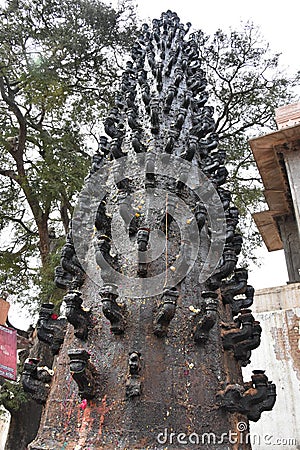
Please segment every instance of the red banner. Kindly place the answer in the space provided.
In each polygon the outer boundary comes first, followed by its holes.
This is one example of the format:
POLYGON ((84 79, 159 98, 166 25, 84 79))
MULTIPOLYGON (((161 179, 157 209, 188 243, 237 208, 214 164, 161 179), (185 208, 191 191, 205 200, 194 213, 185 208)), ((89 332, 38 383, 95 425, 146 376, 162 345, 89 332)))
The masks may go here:
POLYGON ((16 380, 17 374, 17 334, 16 330, 4 326, 0 326, 0 375, 8 379, 12 380, 16 380))

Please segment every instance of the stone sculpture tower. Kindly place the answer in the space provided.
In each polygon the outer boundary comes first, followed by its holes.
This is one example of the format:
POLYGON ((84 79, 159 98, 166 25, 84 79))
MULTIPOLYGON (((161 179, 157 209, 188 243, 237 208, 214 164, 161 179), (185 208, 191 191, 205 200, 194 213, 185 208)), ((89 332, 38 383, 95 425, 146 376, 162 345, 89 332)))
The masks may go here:
POLYGON ((50 345, 55 356, 53 379, 39 369, 37 360, 27 360, 23 377, 24 388, 45 405, 40 430, 30 449, 136 449, 195 448, 221 450, 251 448, 247 434, 248 420, 258 421, 262 411, 272 409, 276 396, 275 387, 261 370, 254 371, 251 381, 243 382, 241 368, 250 362, 251 351, 260 345, 261 328, 248 309, 252 305, 254 289, 247 284, 247 270, 237 265, 243 237, 237 231, 238 211, 231 202, 231 194, 226 188, 225 152, 218 145, 212 106, 208 106, 207 84, 195 37, 189 34, 190 24, 183 25, 175 13, 167 11, 149 27, 145 24, 132 50, 132 61, 127 61, 115 102, 104 123, 106 136, 102 136, 98 152, 93 156, 92 167, 79 201, 56 274, 57 285, 67 290, 64 300, 66 319, 53 317, 51 304, 43 305, 38 325, 39 338, 50 345))

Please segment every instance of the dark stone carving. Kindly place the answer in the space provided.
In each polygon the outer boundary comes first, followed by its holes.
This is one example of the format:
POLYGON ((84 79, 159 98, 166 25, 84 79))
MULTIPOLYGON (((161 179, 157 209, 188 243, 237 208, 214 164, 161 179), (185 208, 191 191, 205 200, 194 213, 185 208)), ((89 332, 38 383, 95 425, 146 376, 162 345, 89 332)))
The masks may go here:
POLYGON ((180 84, 183 79, 184 74, 182 68, 180 67, 176 67, 175 70, 174 74, 175 76, 174 83, 177 88, 178 88, 180 84))
POLYGON ((247 285, 244 293, 244 297, 233 298, 232 307, 232 312, 233 316, 239 314, 241 310, 245 308, 249 308, 253 303, 254 299, 254 294, 255 290, 254 289, 251 285, 247 285))
POLYGON ((174 50, 170 50, 169 55, 169 59, 166 66, 165 75, 166 77, 170 77, 172 69, 176 62, 176 54, 174 50))
POLYGON ((144 83, 142 87, 142 99, 145 105, 147 113, 150 114, 150 103, 151 97, 150 92, 150 88, 148 84, 149 83, 144 83))
POLYGON ((237 256, 241 253, 242 246, 243 240, 242 236, 240 234, 236 233, 233 238, 231 244, 232 247, 237 256))
POLYGON ((70 238, 66 243, 62 249, 61 258, 60 262, 62 270, 59 269, 59 274, 62 279, 58 279, 58 282, 61 287, 64 284, 69 287, 70 285, 74 289, 81 287, 83 283, 85 278, 85 274, 83 269, 76 255, 74 245, 70 238))
POLYGON ((224 390, 219 391, 217 396, 223 408, 232 413, 237 412, 244 414, 248 417, 248 419, 255 422, 258 421, 263 411, 270 411, 272 410, 276 400, 276 388, 275 384, 269 381, 263 370, 254 370, 252 377, 252 381, 242 384, 244 385, 234 384, 228 384, 224 390))
POLYGON ((195 154, 197 153, 198 149, 198 138, 194 136, 190 136, 188 140, 188 142, 187 149, 181 154, 180 155, 181 158, 185 159, 190 162, 191 162, 195 154))
POLYGON ((240 362, 243 367, 250 363, 251 351, 259 347, 261 340, 261 335, 262 329, 258 321, 254 321, 252 329, 251 337, 236 344, 234 348, 234 355, 236 359, 240 362))
POLYGON ((199 153, 201 157, 202 158, 206 157, 211 151, 217 148, 219 140, 218 135, 215 133, 210 133, 205 139, 203 138, 199 140, 199 153))
POLYGON ((146 277, 147 275, 147 262, 145 252, 147 251, 149 238, 150 236, 150 230, 147 228, 140 228, 138 231, 137 235, 138 255, 138 275, 141 277, 146 277))
POLYGON ((216 290, 221 284, 222 279, 226 278, 232 273, 235 268, 237 261, 237 257, 236 253, 231 245, 226 244, 223 253, 221 260, 213 275, 207 281, 208 285, 211 290, 216 290))
POLYGON ((220 166, 216 171, 212 177, 212 182, 218 187, 223 185, 227 180, 228 172, 225 166, 220 166))
POLYGON ((192 127, 190 130, 190 134, 195 136, 199 138, 200 139, 205 137, 206 135, 214 130, 215 123, 213 117, 213 108, 208 106, 205 106, 198 111, 192 115, 192 127))
POLYGON ((70 291, 64 298, 66 305, 66 315, 68 322, 72 324, 74 328, 74 332, 75 336, 82 340, 86 340, 88 336, 88 332, 90 327, 92 326, 91 317, 92 314, 90 310, 84 310, 82 306, 83 300, 81 296, 81 292, 77 291, 70 291))
POLYGON ((187 109, 190 105, 192 101, 193 95, 192 91, 188 90, 187 89, 184 93, 183 101, 182 102, 181 107, 187 109))
MULTIPOLYGON (((198 94, 203 92, 206 88, 207 84, 207 80, 206 79, 203 71, 199 71, 199 72, 188 78, 187 79, 187 85, 188 89, 192 91, 194 96, 198 95, 198 94)), ((209 131, 212 132, 214 128, 209 127, 209 131)), ((199 137, 203 137, 205 136, 201 136, 199 137)))
POLYGON ((106 203, 104 199, 103 199, 99 204, 96 215, 95 222, 95 226, 100 233, 104 235, 110 236, 111 230, 111 217, 109 217, 106 213, 106 203))
POLYGON ((257 348, 260 344, 261 328, 259 322, 255 321, 250 310, 245 309, 241 311, 241 314, 236 318, 232 324, 223 324, 224 329, 222 331, 222 336, 223 346, 225 350, 232 350, 236 359, 240 362, 243 367, 250 363, 251 350, 257 348))
POLYGON ((163 293, 159 307, 154 319, 154 334, 159 337, 164 337, 167 333, 169 325, 175 314, 176 310, 177 301, 179 294, 175 286, 174 288, 166 288, 163 293))
POLYGON ((172 103, 174 99, 177 94, 177 90, 176 86, 170 85, 168 88, 166 95, 164 109, 164 113, 168 114, 170 112, 172 103))
POLYGON ((141 68, 138 71, 138 79, 137 77, 138 82, 141 87, 147 83, 147 71, 145 69, 141 68))
POLYGON ((151 132, 154 134, 158 134, 159 132, 159 99, 155 98, 154 97, 151 101, 150 99, 150 112, 151 126, 151 132))
POLYGON ((236 318, 232 324, 223 324, 223 327, 228 329, 222 331, 222 337, 224 349, 227 350, 233 348, 235 344, 244 340, 250 337, 252 333, 252 329, 254 321, 254 317, 251 313, 251 311, 246 309, 247 310, 242 310, 240 315, 236 318))
POLYGON ((210 291, 206 291, 201 293, 201 297, 205 300, 204 305, 204 309, 203 313, 194 330, 194 339, 196 343, 204 343, 208 340, 210 331, 213 327, 216 322, 217 318, 218 300, 218 294, 214 292, 210 291))
POLYGON ((39 359, 33 358, 27 358, 25 361, 23 370, 21 378, 22 385, 25 392, 29 393, 33 400, 40 404, 44 404, 47 399, 49 391, 49 387, 48 383, 50 383, 52 379, 52 372, 49 368, 45 367, 38 367, 39 359))
POLYGON ((137 237, 138 250, 139 252, 143 252, 147 251, 147 248, 150 234, 150 230, 147 228, 141 228, 138 230, 137 237))
MULTIPOLYGON (((91 172, 102 171, 101 166, 105 161, 108 193, 99 206, 96 218, 95 254, 103 287, 99 294, 103 309, 103 324, 98 336, 93 333, 100 355, 104 356, 105 371, 111 379, 107 385, 107 405, 103 396, 96 399, 95 412, 99 405, 104 415, 118 400, 118 384, 123 377, 125 402, 119 402, 120 411, 110 412, 99 445, 113 445, 115 441, 130 448, 151 446, 151 430, 159 428, 160 411, 155 415, 155 406, 161 401, 161 411, 171 411, 171 417, 166 417, 166 426, 172 422, 188 424, 193 420, 201 432, 214 422, 216 430, 226 430, 230 425, 230 415, 211 407, 211 392, 204 393, 206 389, 216 391, 216 374, 227 372, 227 380, 241 380, 240 366, 248 364, 252 350, 259 345, 261 330, 260 325, 249 312, 242 310, 253 301, 253 289, 248 285, 245 270, 235 269, 242 244, 242 236, 237 232, 238 212, 231 202, 231 194, 225 185, 228 173, 225 167, 226 153, 219 145, 213 106, 209 105, 204 61, 199 58, 197 44, 203 39, 199 32, 184 39, 189 26, 181 25, 176 14, 169 11, 153 22, 153 30, 144 24, 132 49, 132 61, 128 61, 120 83, 120 91, 115 97, 115 107, 110 110, 104 124, 108 139, 104 139, 93 159, 91 172), (220 221, 221 217, 207 217, 207 213, 212 207, 212 186, 218 191, 227 222, 226 245, 217 267, 208 281, 202 281, 205 257, 218 237, 212 220, 220 221), (136 266, 140 277, 149 276, 149 280, 140 280, 139 286, 145 285, 144 295, 150 294, 149 283, 166 270, 165 281, 167 287, 158 299, 155 307, 153 297, 124 301, 130 276, 134 277, 135 263, 133 258, 135 248, 138 260, 136 266), (182 387, 187 383, 180 376, 187 376, 191 387, 188 409, 182 403, 182 387), (204 372, 203 386, 197 386, 197 376, 183 367, 193 368, 192 360, 204 372), (200 168, 206 175, 199 185, 190 170, 191 166, 200 168), (183 321, 189 314, 188 306, 198 294, 199 308, 189 307, 193 315, 189 324, 183 321), (153 380, 152 390, 148 380, 143 401, 139 398, 144 377, 153 380), (169 286, 178 279, 182 280, 181 290, 183 297, 179 303, 178 290, 169 286), (232 320, 231 324, 219 327, 219 310, 221 315, 232 320), (112 242, 112 231, 116 232, 120 241, 124 235, 124 246, 112 242), (164 367, 164 357, 167 365, 173 360, 176 370, 170 375, 169 367, 164 367), (198 254, 191 244, 195 243, 200 233, 200 246, 198 254), (154 189, 172 193, 159 198, 154 189), (151 425, 148 431, 146 414, 148 405, 151 425), (98 346, 101 335, 106 341, 104 347, 98 346), (138 192, 144 181, 146 193, 138 192), (121 225, 119 230, 111 230, 113 224, 121 225), (145 372, 140 351, 145 359, 145 372), (221 294, 226 308, 219 301, 221 294), (185 277, 195 262, 194 269, 185 277), (131 242, 132 249, 125 254, 131 242), (124 362, 130 349, 129 360, 124 362), (240 317, 232 321, 241 310, 240 317)), ((80 368, 75 371, 83 392, 95 381, 88 374, 88 356, 73 358, 80 368)), ((80 304, 71 311, 83 335, 87 328, 87 321, 80 304)), ((99 423, 94 423, 88 431, 86 443, 91 443, 99 423)), ((93 205, 84 199, 84 211, 90 211, 93 205)), ((76 441, 76 429, 70 437, 70 442, 76 441)), ((242 385, 243 393, 249 389, 250 385, 242 385)), ((251 404, 247 410, 250 415, 254 410, 251 404)), ((89 283, 87 289, 91 293, 94 287, 89 283)), ((89 236, 94 236, 91 223, 89 236)))
POLYGON ((130 128, 134 131, 141 131, 142 127, 140 123, 138 121, 138 113, 136 108, 129 108, 127 112, 128 124, 130 128))
MULTIPOLYGON (((110 151, 114 159, 118 159, 123 157, 127 154, 122 151, 122 139, 119 138, 121 137, 115 137, 117 138, 113 138, 110 143, 110 151)), ((122 127, 124 126, 122 123, 122 127)))
POLYGON ((106 134, 112 138, 115 138, 119 136, 117 125, 119 122, 120 118, 119 111, 117 107, 113 107, 110 111, 107 117, 104 122, 104 126, 106 134))
POLYGON ((62 344, 63 343, 66 330, 67 321, 63 318, 58 318, 54 313, 54 304, 50 303, 44 303, 41 307, 39 314, 39 318, 37 324, 37 335, 39 340, 49 345, 53 354, 56 355, 59 351, 62 344))
POLYGON ((175 143, 179 136, 180 132, 179 130, 174 129, 174 124, 171 124, 171 128, 168 132, 168 136, 166 144, 165 149, 164 151, 169 154, 171 154, 173 151, 175 143))
POLYGON ((58 288, 63 289, 67 289, 70 285, 72 281, 73 277, 70 273, 66 272, 61 266, 57 266, 56 268, 55 266, 55 283, 58 288))
POLYGON ((253 301, 254 293, 254 288, 247 284, 248 277, 248 273, 247 269, 240 268, 235 270, 234 275, 230 280, 226 281, 221 284, 221 291, 223 302, 231 305, 232 309, 233 316, 237 315, 241 310, 241 309, 248 308, 252 305, 253 301), (244 294, 244 297, 241 297, 241 294, 244 294), (234 297, 238 296, 238 298, 234 297))
POLYGON ((174 218, 175 213, 177 205, 177 201, 176 197, 170 196, 169 195, 167 200, 166 207, 166 215, 163 217, 162 222, 162 229, 164 232, 165 234, 167 225, 168 230, 174 218))
MULTIPOLYGON (((110 252, 111 246, 111 239, 105 235, 97 234, 94 242, 95 252, 96 261, 101 270, 101 277, 104 283, 109 283, 111 276, 111 271, 113 267, 116 271, 119 267, 116 255, 115 257, 111 256, 110 252)), ((129 233, 134 232, 134 223, 130 223, 129 228, 129 233)))
POLYGON ((206 176, 207 175, 209 177, 218 169, 220 165, 219 158, 218 154, 212 154, 211 152, 211 154, 205 157, 202 162, 202 169, 206 176))
MULTIPOLYGON (((122 217, 125 226, 126 232, 128 231, 129 232, 129 236, 131 236, 137 233, 138 229, 138 222, 137 218, 134 213, 134 211, 132 205, 132 200, 131 196, 121 191, 118 195, 118 199, 120 216, 122 217)), ((108 255, 109 251, 105 257, 106 261, 108 256, 108 255)))
POLYGON ((200 232, 205 224, 207 215, 206 207, 202 203, 198 202, 197 202, 195 208, 194 207, 194 212, 198 227, 198 228, 200 232))
POLYGON ((101 167, 104 159, 104 155, 99 152, 97 152, 93 155, 92 159, 92 163, 91 167, 90 174, 91 175, 97 172, 101 167))
POLYGON ((135 131, 132 136, 132 146, 135 152, 138 153, 142 153, 146 151, 146 146, 142 143, 141 138, 142 140, 140 131, 135 131))
POLYGON ((248 273, 247 269, 241 268, 237 268, 239 269, 235 269, 233 277, 229 280, 225 281, 221 284, 221 291, 223 302, 226 304, 232 304, 233 302, 234 296, 245 293, 247 287, 248 273))
POLYGON ((68 355, 70 359, 70 371, 74 380, 78 386, 78 393, 82 399, 86 399, 88 400, 94 398, 96 393, 96 384, 95 380, 96 370, 89 360, 90 356, 86 350, 82 349, 68 349, 68 355))
POLYGON ((181 130, 184 123, 187 112, 186 109, 182 108, 180 108, 177 114, 175 123, 174 125, 176 129, 181 130))
POLYGON ((230 191, 220 187, 218 189, 218 193, 220 197, 223 207, 224 211, 225 211, 229 208, 231 199, 231 195, 230 191))
POLYGON ((110 321, 111 327, 111 332, 117 335, 123 334, 125 329, 124 307, 122 307, 115 301, 118 297, 117 286, 112 284, 107 284, 102 287, 99 293, 102 301, 102 308, 104 316, 110 321))
POLYGON ((162 62, 158 62, 156 67, 156 71, 157 87, 158 92, 162 92, 161 91, 163 87, 162 79, 163 71, 163 64, 162 62))
POLYGON ((235 207, 231 207, 226 211, 225 215, 226 219, 226 242, 230 242, 233 240, 235 233, 236 228, 239 221, 239 212, 237 208, 235 207))
POLYGON ((145 188, 154 188, 155 186, 155 164, 156 156, 153 152, 148 152, 146 158, 145 178, 146 178, 145 184, 145 188))
POLYGON ((129 374, 126 383, 126 398, 130 398, 142 395, 141 394, 141 383, 140 379, 141 363, 141 353, 134 351, 129 353, 128 366, 128 370, 129 374))
POLYGON ((111 240, 108 236, 99 234, 98 236, 97 234, 96 254, 96 260, 98 265, 102 268, 103 257, 105 260, 109 259, 110 255, 111 244, 111 240), (99 253, 101 253, 101 258, 99 257, 99 253))

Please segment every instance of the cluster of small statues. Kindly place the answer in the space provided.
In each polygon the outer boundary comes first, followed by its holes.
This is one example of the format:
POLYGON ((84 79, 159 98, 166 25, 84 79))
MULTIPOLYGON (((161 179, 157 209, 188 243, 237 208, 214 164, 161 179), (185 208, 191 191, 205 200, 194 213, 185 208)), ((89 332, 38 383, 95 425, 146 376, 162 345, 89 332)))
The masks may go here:
MULTIPOLYGON (((223 324, 221 333, 224 350, 232 353, 241 366, 248 364, 251 353, 260 343, 261 328, 248 309, 253 302, 254 288, 247 284, 248 274, 246 269, 236 267, 242 244, 242 237, 238 230, 239 212, 231 203, 231 192, 223 187, 227 179, 228 172, 225 166, 226 154, 222 148, 218 148, 219 141, 214 118, 214 108, 207 105, 208 98, 206 74, 202 67, 195 34, 187 37, 191 24, 182 25, 176 13, 168 11, 161 15, 161 19, 152 21, 152 28, 144 24, 131 52, 132 60, 127 62, 113 106, 104 121, 105 136, 100 136, 98 152, 93 156, 89 178, 101 169, 106 160, 116 164, 120 158, 141 153, 147 154, 147 162, 145 187, 160 187, 155 175, 155 152, 169 154, 196 164, 217 192, 225 213, 226 227, 225 245, 222 256, 214 272, 206 282, 206 287, 201 296, 202 305, 191 328, 194 342, 203 346, 210 338, 210 333, 218 321, 218 309, 220 301, 232 308, 232 322, 223 324)), ((126 331, 126 306, 118 303, 118 287, 109 282, 108 267, 118 268, 118 256, 111 256, 111 217, 107 212, 108 195, 99 204, 95 224, 97 232, 96 261, 101 270, 103 286, 100 292, 103 314, 110 323, 110 330, 116 337, 126 331)), ((75 334, 80 340, 86 340, 92 323, 92 313, 83 309, 80 288, 84 282, 84 271, 76 255, 71 229, 62 253, 60 266, 56 270, 56 285, 68 290, 65 300, 67 320, 73 325, 75 334)), ((275 387, 262 372, 256 371, 251 382, 242 386, 228 385, 217 394, 222 406, 228 410, 242 412, 252 420, 258 420, 262 411, 272 409, 276 395, 275 387)), ((135 190, 131 180, 115 178, 121 216, 130 237, 135 236, 139 254, 138 277, 147 277, 147 262, 143 256, 148 248, 151 228, 134 217, 128 196, 135 190)), ((81 398, 92 398, 95 394, 95 371, 90 362, 88 353, 82 349, 71 349, 69 353, 71 374, 78 385, 81 398)), ((159 338, 164 338, 175 315, 179 293, 177 287, 165 287, 153 320, 153 333, 159 338)), ((38 337, 50 345, 55 354, 59 351, 66 325, 64 321, 51 319, 51 306, 43 305, 38 326, 38 337)), ((127 398, 141 395, 140 373, 142 369, 142 355, 135 350, 129 354, 126 393, 127 398)), ((200 199, 194 201, 194 213, 200 233, 207 222, 207 208, 200 199)), ((23 379, 28 386, 30 375, 36 384, 42 383, 36 371, 36 362, 27 363, 23 379)), ((177 182, 175 192, 180 196, 185 188, 183 177, 177 182)), ((173 222, 170 211, 167 215, 167 227, 173 222)), ((47 394, 43 390, 42 399, 47 394)))

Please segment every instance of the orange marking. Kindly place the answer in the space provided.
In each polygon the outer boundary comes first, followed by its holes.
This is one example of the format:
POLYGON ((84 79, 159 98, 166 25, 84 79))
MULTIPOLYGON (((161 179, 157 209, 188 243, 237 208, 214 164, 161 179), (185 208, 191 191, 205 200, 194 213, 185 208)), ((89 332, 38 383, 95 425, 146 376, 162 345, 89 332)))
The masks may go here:
POLYGON ((79 439, 78 443, 80 446, 84 446, 88 437, 90 431, 93 425, 94 419, 91 415, 92 409, 94 408, 95 404, 91 402, 86 408, 83 413, 82 423, 79 432, 79 439))
POLYGON ((108 407, 107 406, 107 401, 106 403, 107 395, 105 395, 102 400, 101 403, 103 404, 98 409, 100 417, 99 426, 98 437, 101 437, 103 428, 104 421, 105 419, 105 415, 111 410, 112 406, 108 407))

